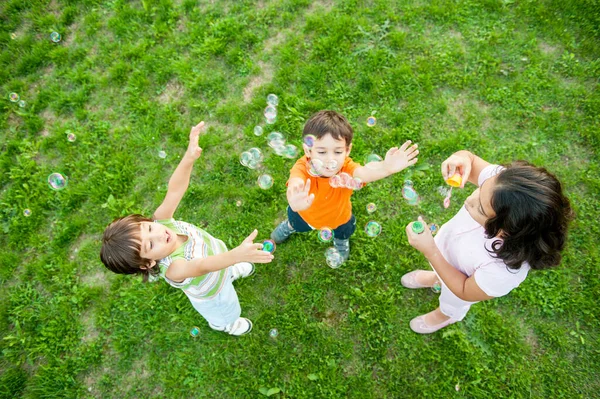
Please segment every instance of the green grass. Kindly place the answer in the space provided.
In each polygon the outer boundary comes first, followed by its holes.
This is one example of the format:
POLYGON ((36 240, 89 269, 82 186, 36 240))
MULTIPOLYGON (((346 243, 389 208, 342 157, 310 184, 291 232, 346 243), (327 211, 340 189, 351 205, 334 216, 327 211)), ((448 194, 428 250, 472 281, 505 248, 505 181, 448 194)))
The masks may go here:
POLYGON ((165 397, 249 398, 272 393, 274 397, 305 398, 354 397, 358 398, 443 397, 472 398, 591 398, 600 390, 599 295, 600 139, 600 3, 596 0, 373 1, 244 0, 40 1, 8 0, 0 3, 0 165, 1 177, 0 296, 0 398, 104 397, 109 398, 165 397), (236 283, 243 311, 256 326, 250 336, 235 338, 210 330, 182 293, 164 283, 144 284, 137 278, 109 274, 98 259, 102 229, 115 217, 136 211, 150 215, 164 196, 169 177, 185 149, 190 126, 204 119, 210 128, 200 141, 205 151, 195 167, 190 188, 176 216, 200 226, 233 247, 256 227, 263 239, 285 215, 285 180, 294 161, 276 156, 251 130, 260 123, 267 93, 280 96, 278 123, 265 129, 282 131, 298 147, 304 120, 319 109, 335 109, 347 116, 356 131, 352 156, 357 161, 409 139, 420 143, 421 157, 416 167, 354 193, 352 204, 360 227, 373 217, 383 225, 383 234, 372 240, 359 229, 353 238, 351 260, 337 271, 324 263, 324 246, 313 233, 294 237, 277 248, 275 262, 260 266, 252 278, 236 283), (547 167, 561 178, 577 214, 560 268, 533 274, 509 296, 475 305, 464 321, 430 336, 417 336, 408 328, 409 319, 437 307, 437 296, 426 290, 404 290, 399 283, 401 275, 426 262, 407 242, 403 227, 418 215, 442 225, 472 190, 454 191, 452 212, 441 207, 439 164, 451 153, 464 147, 495 163, 523 158, 547 167), (266 170, 276 179, 271 190, 261 191, 255 183, 258 173, 238 164, 239 152, 254 146, 264 149, 266 170), (409 177, 424 200, 417 209, 402 201, 401 185, 409 177), (50 191, 45 178, 54 171, 68 176, 69 184, 63 191, 50 191), (8 101, 8 93, 17 91, 28 104, 24 109, 8 101), (378 126, 369 129, 364 120, 375 110, 378 126), (364 207, 374 201, 379 209, 370 217, 364 207), (61 32, 61 43, 50 42, 51 31, 61 32), (201 336, 193 340, 188 330, 199 325, 201 336), (67 130, 78 136, 73 144, 66 140, 67 130), (275 340, 268 336, 272 327, 280 332, 275 340), (167 159, 157 157, 159 150, 167 151, 167 159))

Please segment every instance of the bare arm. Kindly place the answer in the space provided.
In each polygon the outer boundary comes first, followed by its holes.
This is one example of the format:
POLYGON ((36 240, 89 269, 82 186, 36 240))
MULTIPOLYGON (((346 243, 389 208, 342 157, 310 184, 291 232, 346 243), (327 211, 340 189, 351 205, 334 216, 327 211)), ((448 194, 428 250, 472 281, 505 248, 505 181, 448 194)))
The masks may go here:
POLYGON ((172 217, 180 202, 188 188, 192 170, 195 161, 200 157, 202 150, 198 145, 198 138, 204 126, 203 121, 191 129, 188 148, 182 159, 173 173, 169 181, 167 193, 164 200, 154 213, 154 219, 168 219, 172 217))
POLYGON ((467 181, 468 181, 478 186, 478 178, 482 170, 490 164, 490 163, 466 150, 462 150, 453 154, 442 163, 441 168, 442 175, 445 180, 457 173, 461 174, 462 181, 460 188, 463 188, 467 181))
POLYGON ((353 177, 359 178, 364 183, 372 182, 389 176, 415 164, 418 160, 417 156, 419 152, 417 144, 410 145, 412 141, 408 140, 400 148, 394 147, 388 150, 384 161, 375 162, 371 162, 364 166, 357 168, 354 172, 353 177))
POLYGON ((177 260, 173 262, 167 270, 166 277, 173 281, 180 282, 187 278, 200 276, 223 269, 239 262, 268 263, 274 258, 272 254, 262 250, 262 243, 252 243, 258 234, 257 230, 254 230, 239 246, 231 250, 217 255, 209 256, 205 258, 196 258, 189 261, 183 260, 177 260))
MULTIPOLYGON (((463 300, 473 302, 487 300, 493 298, 485 293, 477 284, 473 276, 469 277, 453 267, 443 256, 436 245, 429 229, 425 229, 422 233, 418 234, 412 231, 412 222, 406 228, 409 243, 423 254, 429 261, 440 278, 449 289, 458 297, 463 300)), ((425 223, 421 216, 418 221, 425 223)))

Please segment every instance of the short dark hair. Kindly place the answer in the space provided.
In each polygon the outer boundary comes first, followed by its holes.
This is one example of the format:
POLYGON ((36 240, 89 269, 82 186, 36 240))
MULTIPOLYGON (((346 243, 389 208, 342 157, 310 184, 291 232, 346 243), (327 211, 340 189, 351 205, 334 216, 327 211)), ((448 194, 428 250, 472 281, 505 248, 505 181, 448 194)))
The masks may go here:
POLYGON ((351 144, 353 136, 353 130, 346 118, 342 115, 335 111, 327 110, 322 110, 311 116, 304 127, 302 136, 312 135, 319 139, 328 134, 330 134, 335 140, 344 139, 347 148, 351 144))
POLYGON ((568 199, 563 193, 560 181, 544 168, 538 167, 524 161, 515 161, 497 175, 496 185, 492 194, 491 205, 496 215, 485 222, 485 230, 488 237, 498 237, 503 239, 492 242, 492 252, 512 269, 519 269, 524 261, 533 269, 544 269, 558 265, 561 260, 561 253, 566 243, 568 224, 575 216, 568 199))
POLYGON ((153 268, 148 268, 153 260, 144 258, 140 256, 141 247, 140 232, 140 226, 142 222, 153 222, 153 220, 137 214, 127 216, 118 218, 109 224, 105 230, 102 239, 102 245, 100 253, 101 260, 106 267, 113 272, 119 274, 139 274, 143 275, 143 280, 147 281, 150 276, 158 274, 159 269, 156 263, 153 268))

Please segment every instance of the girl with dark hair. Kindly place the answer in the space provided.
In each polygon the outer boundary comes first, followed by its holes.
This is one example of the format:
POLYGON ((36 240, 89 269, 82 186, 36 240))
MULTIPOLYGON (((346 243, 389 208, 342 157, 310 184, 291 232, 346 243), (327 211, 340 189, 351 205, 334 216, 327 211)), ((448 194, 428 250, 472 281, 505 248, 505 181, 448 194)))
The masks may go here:
MULTIPOLYGON (((442 226, 434 239, 428 228, 418 234, 413 231, 413 222, 406 227, 409 243, 426 257, 434 271, 416 270, 404 275, 400 283, 407 288, 422 288, 441 284, 440 307, 410 321, 412 331, 423 334, 431 333, 463 319, 473 303, 505 295, 518 286, 527 276, 529 269, 543 269, 557 266, 561 260, 561 252, 565 245, 568 223, 574 217, 569 201, 563 194, 561 185, 557 178, 546 170, 522 161, 515 162, 505 167, 491 164, 467 151, 458 151, 442 163, 442 174, 445 180, 457 173, 462 177, 461 189, 467 181, 479 186, 466 200, 463 207, 452 219, 442 226)), ((425 223, 420 216, 418 221, 425 223)))

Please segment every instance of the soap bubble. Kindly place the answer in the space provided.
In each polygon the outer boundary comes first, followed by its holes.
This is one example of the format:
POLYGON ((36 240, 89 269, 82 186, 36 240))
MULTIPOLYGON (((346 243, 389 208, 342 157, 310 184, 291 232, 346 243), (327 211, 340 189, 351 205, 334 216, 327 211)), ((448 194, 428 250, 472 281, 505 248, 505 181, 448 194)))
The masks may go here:
POLYGON ((275 123, 277 116, 277 110, 274 106, 270 105, 266 107, 264 111, 264 115, 268 124, 272 124, 275 123))
POLYGON ((314 146, 314 142, 317 140, 315 136, 310 134, 305 136, 304 135, 303 142, 307 147, 311 148, 314 146))
POLYGON ((324 227, 320 229, 318 233, 318 237, 321 242, 329 242, 333 239, 334 235, 334 233, 332 229, 327 227, 324 227))
POLYGON ((47 182, 53 190, 61 190, 65 188, 67 184, 67 181, 65 177, 64 177, 59 173, 53 173, 48 176, 47 182))
POLYGON ((433 234, 431 235, 435 235, 438 231, 439 229, 437 225, 436 224, 432 224, 429 226, 430 232, 433 234))
POLYGON ((27 103, 23 100, 21 100, 18 102, 18 106, 22 108, 26 107, 27 103))
POLYGON ((331 171, 337 168, 338 164, 339 163, 335 160, 332 159, 325 162, 325 167, 331 171))
POLYGON ((271 329, 269 332, 269 336, 272 338, 276 338, 278 335, 278 330, 276 329, 271 329))
POLYGON ((241 207, 243 203, 241 200, 237 200, 236 202, 236 206, 239 207, 241 207))
POLYGON ((67 140, 70 142, 75 142, 76 140, 76 135, 70 131, 67 131, 67 140))
POLYGON ((329 247, 325 252, 326 264, 327 262, 328 266, 334 269, 338 268, 342 265, 343 261, 343 257, 335 247, 329 247))
POLYGON ((270 175, 266 174, 259 176, 258 180, 257 181, 258 185, 260 188, 265 190, 270 188, 273 184, 273 179, 270 175))
POLYGON ((286 149, 285 145, 282 145, 274 147, 274 151, 276 155, 283 156, 285 156, 286 150, 286 149))
POLYGON ((366 207, 367 212, 370 214, 374 213, 377 209, 377 208, 376 204, 372 203, 368 203, 366 207))
POLYGON ((278 148, 286 146, 285 145, 285 137, 279 132, 272 132, 267 136, 268 144, 269 146, 275 150, 278 148))
POLYGON ((259 162, 263 160, 263 155, 259 148, 253 147, 254 148, 250 148, 247 152, 251 154, 253 160, 259 162))
POLYGON ((14 32, 10 34, 11 39, 14 40, 15 40, 17 36, 16 33, 15 34, 14 32))
POLYGON ((450 204, 450 198, 448 197, 446 197, 443 202, 443 205, 445 209, 449 208, 450 204))
POLYGON ((403 184, 403 186, 409 187, 413 187, 414 185, 412 181, 410 180, 405 180, 403 184))
POLYGON ((260 126, 255 126, 253 131, 255 136, 261 136, 263 133, 263 128, 260 126))
POLYGON ((61 35, 57 32, 52 32, 50 35, 51 40, 55 43, 56 43, 60 42, 61 38, 61 35))
POLYGON ((272 253, 275 251, 276 247, 276 245, 274 241, 270 239, 268 239, 263 241, 263 246, 262 250, 267 252, 272 253))
POLYGON ((341 184, 341 180, 339 176, 340 175, 334 175, 329 179, 329 183, 331 187, 335 188, 339 188, 341 184))
POLYGON ((19 101, 20 97, 18 93, 13 92, 9 94, 9 100, 14 103, 19 101))
POLYGON ((32 212, 30 209, 26 208, 27 209, 24 209, 23 214, 26 218, 27 217, 31 216, 32 212))
POLYGON ((307 169, 309 174, 314 177, 318 177, 322 175, 324 168, 323 162, 317 159, 312 159, 308 161, 307 169))
POLYGON ((375 126, 377 121, 375 117, 373 116, 369 116, 367 119, 367 125, 368 127, 372 127, 375 126))
POLYGON ((269 94, 267 97, 267 104, 271 106, 275 107, 278 105, 279 101, 278 96, 274 94, 269 94))
POLYGON ((243 166, 248 167, 249 162, 253 160, 254 158, 252 154, 248 151, 245 151, 241 153, 239 158, 240 162, 243 166))
POLYGON ((165 151, 161 150, 158 153, 159 158, 164 159, 165 159, 167 155, 165 151))
POLYGON ((200 331, 200 329, 198 327, 194 326, 190 331, 190 335, 194 338, 195 338, 199 335, 200 331))
POLYGON ((413 186, 413 182, 410 180, 406 180, 404 183, 402 190, 402 195, 407 201, 409 205, 416 205, 420 202, 420 198, 413 186))
POLYGON ((349 184, 350 180, 352 180, 352 177, 347 173, 343 172, 338 175, 340 179, 340 187, 347 188, 349 184))
POLYGON ((431 290, 435 293, 440 293, 441 291, 441 285, 440 283, 436 281, 431 288, 431 290))
POLYGON ((381 225, 378 222, 374 221, 369 221, 365 226, 365 233, 370 237, 376 237, 381 233, 382 229, 381 225))
POLYGON ((348 189, 356 190, 360 190, 363 186, 362 180, 360 178, 356 177, 349 179, 347 186, 348 189))
POLYGON ((285 157, 292 159, 297 157, 298 153, 297 147, 292 144, 289 144, 285 146, 285 148, 284 153, 285 157))

